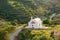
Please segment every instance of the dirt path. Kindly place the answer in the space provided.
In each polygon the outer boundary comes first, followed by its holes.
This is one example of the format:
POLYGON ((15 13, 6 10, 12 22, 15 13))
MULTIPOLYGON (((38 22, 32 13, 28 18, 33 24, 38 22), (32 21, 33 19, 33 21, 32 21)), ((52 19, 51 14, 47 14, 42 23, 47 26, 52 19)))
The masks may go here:
POLYGON ((17 28, 17 30, 13 33, 12 34, 10 37, 10 40, 14 40, 14 39, 19 33, 22 29, 24 27, 19 26, 21 27, 17 28))

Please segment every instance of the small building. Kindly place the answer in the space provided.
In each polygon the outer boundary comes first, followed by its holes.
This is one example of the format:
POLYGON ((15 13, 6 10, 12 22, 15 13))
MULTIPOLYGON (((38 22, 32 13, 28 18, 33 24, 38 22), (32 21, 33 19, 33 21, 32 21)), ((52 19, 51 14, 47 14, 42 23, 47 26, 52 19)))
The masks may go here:
POLYGON ((42 20, 40 18, 36 18, 32 19, 31 17, 31 19, 28 23, 28 28, 41 28, 42 26, 42 20))

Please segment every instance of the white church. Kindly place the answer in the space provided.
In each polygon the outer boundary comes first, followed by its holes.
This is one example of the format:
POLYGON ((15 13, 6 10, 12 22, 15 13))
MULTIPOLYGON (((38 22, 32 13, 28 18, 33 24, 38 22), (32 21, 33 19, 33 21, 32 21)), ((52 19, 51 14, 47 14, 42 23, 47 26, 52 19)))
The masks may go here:
POLYGON ((44 27, 42 23, 42 20, 39 18, 34 18, 34 20, 31 16, 31 19, 28 23, 28 28, 39 29, 47 29, 49 27, 44 27))

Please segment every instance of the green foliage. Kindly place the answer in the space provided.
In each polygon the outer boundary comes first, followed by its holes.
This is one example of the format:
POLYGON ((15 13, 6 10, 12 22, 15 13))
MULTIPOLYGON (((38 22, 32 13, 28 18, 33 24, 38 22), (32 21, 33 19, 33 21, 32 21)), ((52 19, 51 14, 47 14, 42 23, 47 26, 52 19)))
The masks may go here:
POLYGON ((15 29, 16 31, 16 27, 14 26, 9 22, 4 21, 2 20, 3 21, 0 20, 1 21, 0 24, 0 40, 9 40, 9 36, 11 32, 12 33, 15 29))
MULTIPOLYGON (((55 1, 55 0, 39 0, 39 1, 38 0, 32 0, 30 1, 30 0, 0 0, 0 18, 2 18, 0 19, 0 30, 4 30, 3 32, 2 31, 0 32, 0 40, 8 40, 6 39, 7 38, 6 35, 7 33, 6 32, 9 32, 9 33, 12 32, 12 30, 15 30, 16 27, 13 27, 19 25, 20 24, 28 23, 29 20, 30 20, 30 18, 32 15, 33 17, 39 17, 43 15, 47 16, 47 17, 53 13, 57 13, 58 14, 59 13, 60 14, 60 5, 59 5, 60 1, 58 0, 55 1), (1 19, 4 19, 1 21, 1 19), (7 31, 5 32, 5 31, 7 31), (5 37, 6 37, 6 38, 5 37)), ((27 40, 30 38, 33 38, 31 40, 34 39, 35 40, 36 39, 36 40, 39 40, 40 36, 39 37, 34 35, 30 35, 30 33, 26 33, 26 36, 23 35, 22 37, 24 37, 24 39, 23 40, 25 40, 25 38, 27 38, 27 40), (31 36, 27 36, 27 34, 31 36), (38 37, 37 39, 36 37, 38 37), (27 37, 26 36, 27 36, 27 37), (34 37, 33 36, 34 36, 34 37)), ((49 25, 53 23, 49 19, 47 19, 43 21, 44 24, 49 24, 49 25)), ((26 26, 26 25, 23 25, 23 26, 26 26)), ((58 18, 60 17, 60 16, 58 18)))
POLYGON ((32 40, 40 40, 40 35, 36 35, 34 36, 33 36, 32 40))
POLYGON ((54 32, 52 31, 50 35, 50 39, 48 40, 56 40, 56 38, 54 36, 54 32))
POLYGON ((49 39, 45 36, 43 36, 39 39, 42 40, 47 40, 49 39))
POLYGON ((32 30, 23 29, 19 34, 18 36, 20 39, 18 40, 49 40, 49 37, 43 32, 41 31, 38 35, 37 33, 35 34, 31 34, 31 32, 32 30))
POLYGON ((25 32, 24 32, 24 28, 20 34, 22 35, 19 35, 20 40, 24 40, 28 39, 26 40, 31 39, 32 35, 31 37, 30 30, 28 31, 25 30, 25 32))
POLYGON ((9 40, 9 39, 10 35, 9 37, 10 33, 11 33, 15 31, 16 29, 16 27, 12 26, 14 27, 10 27, 0 28, 0 40, 9 40))
POLYGON ((52 21, 51 20, 47 18, 47 20, 46 18, 43 22, 43 24, 46 24, 51 25, 52 23, 52 21))
POLYGON ((5 31, 0 31, 0 40, 8 40, 7 32, 5 31))
POLYGON ((57 40, 54 38, 50 37, 50 39, 48 40, 57 40))
POLYGON ((23 23, 27 23, 30 19, 31 16, 34 16, 34 17, 39 17, 43 15, 47 16, 46 15, 48 16, 56 11, 57 14, 60 13, 59 9, 60 10, 59 4, 60 2, 57 0, 55 1, 53 0, 53 3, 52 0, 50 1, 49 0, 46 0, 44 1, 44 0, 39 0, 38 2, 37 0, 23 0, 21 1, 21 0, 3 0, 4 1, 0 0, 0 18, 2 18, 5 19, 6 21, 9 21, 11 22, 15 20, 17 20, 18 21, 18 23, 22 23, 23 24, 23 23), (49 3, 47 4, 47 3, 49 3), (46 6, 46 5, 48 5, 46 6), (56 1, 57 1, 57 2, 56 1), (55 3, 56 2, 56 3, 55 3), (51 3, 52 3, 52 4, 51 3), (44 5, 44 6, 43 6, 44 5))

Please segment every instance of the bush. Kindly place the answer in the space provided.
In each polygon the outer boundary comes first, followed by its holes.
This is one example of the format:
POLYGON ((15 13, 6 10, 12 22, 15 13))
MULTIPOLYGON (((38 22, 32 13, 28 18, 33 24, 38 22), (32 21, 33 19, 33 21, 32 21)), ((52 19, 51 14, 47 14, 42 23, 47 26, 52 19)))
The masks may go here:
POLYGON ((8 31, 10 33, 11 33, 16 30, 16 27, 12 26, 14 27, 9 27, 4 30, 8 31))
POLYGON ((50 35, 50 39, 48 40, 56 40, 56 38, 54 36, 54 32, 52 31, 50 35))
POLYGON ((56 38, 49 37, 51 38, 48 40, 56 40, 56 38))
POLYGON ((51 25, 52 23, 52 21, 51 20, 47 18, 47 20, 46 18, 43 22, 43 24, 46 24, 51 25))
POLYGON ((8 40, 7 33, 6 31, 0 31, 0 40, 8 40))
POLYGON ((47 40, 49 39, 45 36, 43 36, 39 39, 42 40, 47 40))

